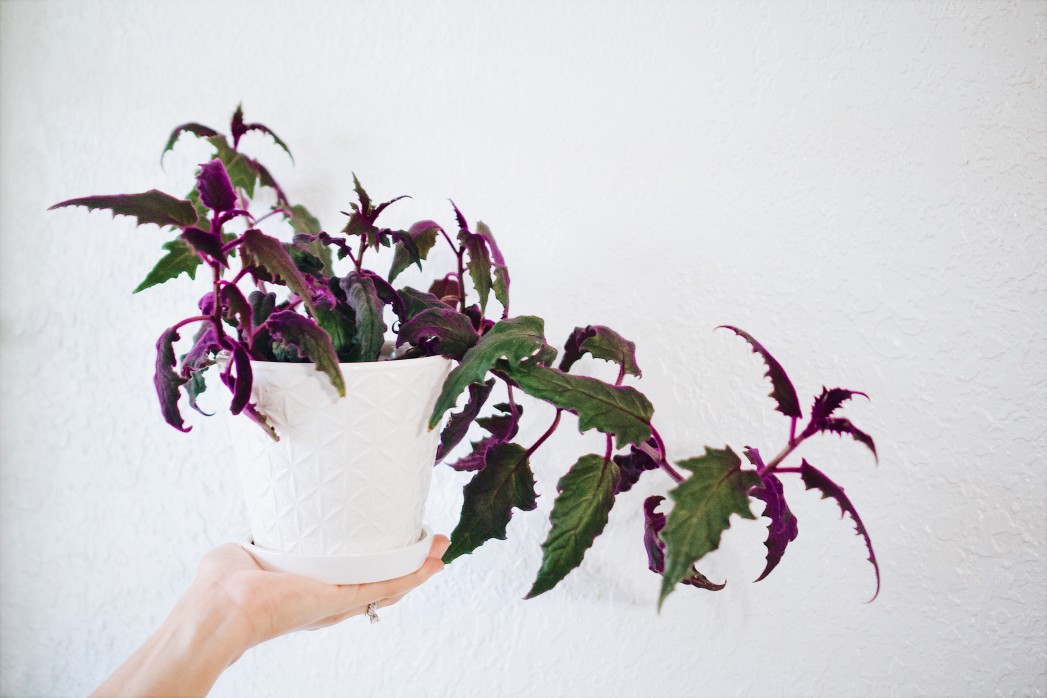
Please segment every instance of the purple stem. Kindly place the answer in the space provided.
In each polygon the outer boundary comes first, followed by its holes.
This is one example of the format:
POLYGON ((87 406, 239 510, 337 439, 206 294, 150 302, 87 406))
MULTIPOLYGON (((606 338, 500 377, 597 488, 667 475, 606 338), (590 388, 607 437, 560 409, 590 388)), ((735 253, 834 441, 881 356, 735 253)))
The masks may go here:
POLYGON ((557 408, 554 419, 552 423, 545 433, 526 451, 525 457, 529 458, 552 434, 557 427, 560 421, 562 409, 557 408))
POLYGON ((644 453, 650 457, 677 483, 683 482, 684 478, 679 472, 672 467, 660 453, 645 442, 637 445, 638 450, 644 453))

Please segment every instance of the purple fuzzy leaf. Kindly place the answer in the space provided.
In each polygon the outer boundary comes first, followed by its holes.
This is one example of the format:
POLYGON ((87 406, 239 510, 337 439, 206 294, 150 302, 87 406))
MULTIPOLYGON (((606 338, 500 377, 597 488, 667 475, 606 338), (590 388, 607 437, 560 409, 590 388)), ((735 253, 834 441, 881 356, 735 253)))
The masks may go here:
POLYGON ((234 393, 230 408, 231 415, 237 415, 247 406, 250 396, 253 379, 253 374, 248 353, 242 344, 236 343, 233 349, 232 356, 221 375, 222 382, 234 393))
POLYGON ((197 187, 202 203, 210 209, 217 212, 228 211, 237 208, 237 197, 225 166, 220 159, 216 158, 200 166, 201 170, 197 176, 197 187))
POLYGON ((406 319, 406 310, 404 302, 398 293, 385 278, 371 271, 364 270, 361 273, 371 279, 374 284, 377 295, 381 299, 383 303, 390 306, 396 316, 402 321, 406 319))
POLYGON ((466 220, 464 216, 453 201, 450 202, 454 211, 455 216, 458 227, 459 225, 459 230, 463 230, 468 231, 468 225, 466 220))
POLYGON ((433 340, 431 350, 450 359, 461 360, 465 352, 479 341, 479 336, 466 316, 449 307, 444 306, 440 308, 430 308, 415 315, 408 321, 400 325, 396 346, 400 348, 405 342, 417 347, 422 345, 423 340, 433 340))
POLYGON ((405 311, 408 319, 412 318, 425 310, 433 308, 445 308, 449 307, 433 294, 427 292, 419 291, 410 287, 405 287, 399 290, 400 298, 404 301, 405 307, 405 311))
POLYGON ((301 356, 307 358, 316 364, 316 370, 327 374, 332 384, 340 396, 344 397, 346 393, 345 383, 340 369, 338 357, 329 335, 313 321, 289 310, 283 310, 272 313, 264 324, 274 339, 286 347, 292 348, 301 356))
POLYGON ((874 458, 878 463, 878 456, 874 442, 871 436, 855 427, 850 421, 844 418, 833 417, 824 420, 817 431, 826 431, 839 434, 848 434, 855 440, 864 445, 872 452, 874 458))
POLYGON ((191 226, 184 229, 179 237, 188 244, 196 253, 202 254, 210 260, 228 269, 228 263, 222 248, 222 242, 219 236, 191 226))
POLYGON ((517 405, 514 418, 511 404, 505 403, 499 403, 493 407, 504 414, 478 418, 476 421, 479 426, 489 432, 494 439, 500 442, 507 442, 514 438, 518 430, 519 419, 524 409, 521 405, 517 405))
POLYGON ((458 412, 451 413, 450 417, 440 436, 440 443, 436 457, 436 462, 440 462, 465 436, 469 428, 488 398, 494 386, 494 379, 481 383, 475 383, 469 386, 469 398, 467 404, 458 412))
POLYGON ((197 335, 193 346, 187 354, 182 358, 181 367, 181 377, 189 379, 191 374, 201 370, 214 363, 211 354, 218 352, 221 348, 212 322, 208 322, 202 326, 201 330, 197 335))
MULTIPOLYGON (((644 542, 648 557, 650 571, 663 575, 665 567, 665 545, 659 534, 666 524, 666 516, 656 511, 657 508, 665 498, 661 496, 651 496, 644 501, 644 517, 645 521, 644 542)), ((726 586, 726 582, 718 584, 712 582, 692 566, 691 574, 683 579, 680 583, 712 591, 722 590, 726 586)))
POLYGON ((353 359, 357 361, 379 361, 386 328, 383 318, 384 305, 372 277, 361 273, 351 272, 339 282, 346 296, 347 303, 353 311, 356 325, 356 335, 358 343, 354 345, 353 359))
POLYGON ((432 282, 428 292, 434 295, 447 305, 456 306, 459 299, 460 289, 458 281, 453 278, 445 278, 432 282))
POLYGON ((239 247, 244 265, 248 267, 256 280, 268 281, 287 285, 290 290, 300 297, 310 312, 314 312, 309 285, 285 249, 281 241, 252 228, 247 230, 242 236, 243 243, 239 247))
POLYGON ((267 127, 259 123, 244 124, 242 110, 239 105, 232 118, 231 127, 231 134, 234 140, 234 147, 238 147, 239 141, 243 135, 252 130, 257 130, 270 136, 278 146, 282 148, 293 162, 294 158, 285 142, 281 140, 278 136, 267 127))
POLYGON ((253 312, 252 306, 235 285, 228 284, 223 286, 220 293, 224 310, 224 316, 242 332, 249 335, 253 332, 252 316, 253 312))
POLYGON ((811 408, 810 417, 812 423, 820 422, 831 416, 835 410, 839 408, 844 402, 856 395, 860 395, 868 400, 868 395, 863 392, 839 388, 827 389, 823 386, 822 392, 815 400, 811 408))
POLYGON ((176 373, 173 369, 176 363, 173 345, 179 338, 178 331, 170 327, 161 335, 156 344, 157 353, 154 376, 154 385, 156 389, 165 421, 172 426, 182 432, 189 432, 192 427, 185 427, 177 405, 181 387, 189 380, 176 373))
POLYGON ((608 327, 591 325, 584 328, 578 327, 571 333, 565 345, 565 353, 560 365, 560 370, 567 372, 586 352, 596 358, 612 362, 623 368, 625 373, 639 377, 642 375, 635 359, 635 344, 608 327))
POLYGON ((48 211, 70 206, 83 206, 91 210, 110 210, 114 216, 121 215, 136 217, 137 225, 153 224, 163 227, 169 226, 180 227, 195 224, 197 220, 197 212, 190 201, 176 198, 158 190, 153 189, 143 193, 132 194, 91 196, 67 200, 51 206, 48 211))
MULTIPOLYGON (((643 472, 658 469, 659 465, 646 453, 640 450, 633 444, 628 454, 614 456, 614 461, 619 467, 621 476, 616 493, 627 492, 637 483, 643 472)), ((646 443, 657 450, 657 443, 651 438, 646 443)))
POLYGON ((219 135, 217 131, 206 126, 196 123, 186 123, 175 128, 171 134, 167 142, 161 155, 161 164, 166 153, 173 149, 176 143, 182 134, 187 132, 199 137, 211 137, 219 135))
POLYGON ((870 537, 854 506, 846 496, 843 488, 836 484, 823 473, 812 466, 804 459, 801 463, 801 478, 808 490, 815 489, 820 491, 823 499, 830 498, 836 501, 842 512, 841 517, 845 514, 850 516, 855 523, 856 533, 864 538, 869 554, 869 560, 874 568, 876 579, 876 589, 871 601, 877 597, 880 589, 880 573, 870 537))
POLYGON ((735 327, 725 325, 720 327, 730 330, 747 341, 754 352, 762 358, 767 366, 765 376, 769 377, 772 383, 772 391, 770 395, 777 403, 777 410, 787 417, 800 418, 802 414, 796 392, 784 369, 780 364, 760 343, 747 333, 735 327))
POLYGON ((761 581, 778 565, 788 544, 798 536, 797 520, 789 508, 785 499, 782 483, 774 474, 761 475, 762 487, 754 487, 749 490, 750 496, 763 501, 766 505, 762 516, 769 518, 768 537, 764 544, 768 549, 766 566, 756 581, 761 581))
POLYGON ((487 453, 494 446, 502 442, 493 437, 486 437, 477 442, 473 442, 471 452, 467 455, 454 462, 449 464, 452 469, 463 472, 481 470, 485 466, 487 453))

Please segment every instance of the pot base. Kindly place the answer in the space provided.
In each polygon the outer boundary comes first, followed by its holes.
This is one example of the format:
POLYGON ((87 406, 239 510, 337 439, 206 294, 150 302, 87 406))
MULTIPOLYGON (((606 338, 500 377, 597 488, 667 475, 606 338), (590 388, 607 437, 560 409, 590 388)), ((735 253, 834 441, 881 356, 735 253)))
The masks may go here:
POLYGON ((409 574, 417 570, 424 564, 432 543, 433 531, 423 524, 419 539, 416 543, 397 549, 383 552, 328 556, 278 552, 256 546, 249 538, 240 544, 264 570, 291 573, 329 584, 359 584, 389 580, 409 574))

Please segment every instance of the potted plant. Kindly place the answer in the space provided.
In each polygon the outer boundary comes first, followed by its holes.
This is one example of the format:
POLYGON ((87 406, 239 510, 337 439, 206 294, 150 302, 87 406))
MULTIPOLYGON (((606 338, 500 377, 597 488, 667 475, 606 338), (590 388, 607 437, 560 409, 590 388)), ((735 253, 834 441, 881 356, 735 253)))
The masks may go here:
POLYGON ((707 448, 703 454, 671 463, 669 449, 652 422, 654 406, 633 384, 641 375, 634 344, 605 325, 581 325, 567 337, 561 354, 546 339, 541 317, 510 314, 510 273, 492 232, 482 221, 472 225, 453 202, 451 228, 426 219, 403 231, 384 227, 379 218, 398 198, 376 204, 354 175, 355 200, 339 233, 328 233, 304 206, 292 204, 266 167, 239 149, 243 134, 259 130, 290 155, 287 145, 263 124, 246 123, 238 107, 227 135, 193 122, 172 131, 164 155, 187 133, 210 143, 215 157, 200 166, 194 189, 182 199, 162 192, 82 197, 55 204, 107 210, 173 231, 163 256, 134 292, 204 269, 214 281, 192 314, 164 330, 158 339, 154 381, 163 417, 174 428, 188 432, 178 402, 195 409, 212 366, 231 394, 230 412, 252 525, 252 553, 266 566, 306 573, 331 582, 363 581, 405 574, 420 564, 428 547, 421 519, 432 465, 448 459, 475 426, 476 441, 446 466, 472 474, 445 562, 471 552, 491 539, 504 539, 513 510, 534 510, 537 498, 531 461, 568 413, 582 432, 594 429, 604 435, 604 450, 579 456, 558 482, 541 565, 527 598, 549 591, 576 567, 604 526, 618 494, 629 491, 647 471, 658 471, 674 485, 668 513, 662 495, 646 498, 643 537, 651 570, 662 576, 659 606, 678 584, 714 590, 724 587, 699 573, 696 563, 716 548, 733 515, 754 520, 751 500, 759 500, 769 521, 763 579, 775 568, 798 529, 778 476, 793 474, 849 515, 867 548, 879 592, 879 570, 867 530, 843 489, 805 459, 789 460, 805 440, 826 432, 849 436, 876 455, 874 440, 839 412, 860 391, 822 388, 805 415, 785 370, 762 344, 740 328, 726 326, 765 362, 776 409, 789 421, 789 436, 777 454, 766 460, 758 448, 707 448), (427 291, 396 285, 399 275, 412 264, 422 268, 436 244, 450 247, 454 267, 437 275, 427 291), (520 392, 554 407, 552 423, 535 442, 520 443, 520 392), (577 372, 583 355, 615 364, 618 378, 612 383, 577 372), (260 189, 272 190, 276 200, 265 212, 252 205, 260 189), (282 220, 284 232, 264 233, 260 224, 282 220), (375 272, 380 259, 389 271, 375 272))

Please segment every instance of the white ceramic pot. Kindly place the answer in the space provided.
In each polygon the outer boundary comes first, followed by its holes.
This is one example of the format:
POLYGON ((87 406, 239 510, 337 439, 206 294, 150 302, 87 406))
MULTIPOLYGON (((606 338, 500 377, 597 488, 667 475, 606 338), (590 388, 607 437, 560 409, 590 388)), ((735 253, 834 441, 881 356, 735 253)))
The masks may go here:
MULTIPOLYGON (((281 440, 276 443, 244 415, 229 418, 230 430, 243 485, 254 547, 267 552, 268 565, 255 555, 264 566, 280 570, 279 555, 295 556, 293 563, 312 557, 341 557, 347 561, 346 570, 354 567, 352 560, 388 559, 390 553, 417 548, 424 537, 423 516, 440 430, 428 431, 427 422, 452 363, 440 356, 414 359, 340 365, 346 384, 346 398, 340 398, 327 377, 311 364, 252 362, 254 380, 251 399, 274 426, 281 440)), ((325 575, 325 581, 348 583, 361 580, 349 572, 344 580, 325 575)), ((424 559, 426 547, 415 569, 424 559)))

